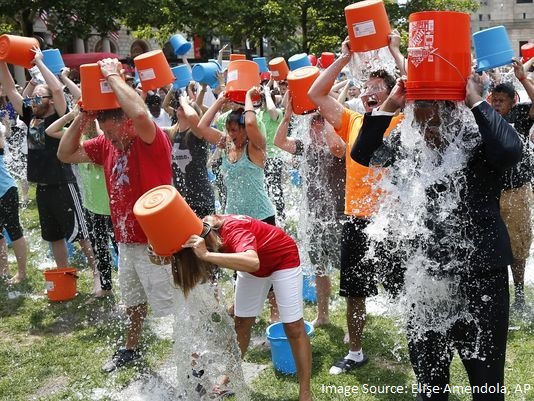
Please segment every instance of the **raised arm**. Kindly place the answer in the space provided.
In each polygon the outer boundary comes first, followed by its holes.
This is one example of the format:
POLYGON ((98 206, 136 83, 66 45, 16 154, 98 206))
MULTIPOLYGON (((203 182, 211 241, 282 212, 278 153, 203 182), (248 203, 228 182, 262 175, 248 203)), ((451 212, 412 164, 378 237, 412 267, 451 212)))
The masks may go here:
POLYGON ((257 117, 255 112, 253 103, 252 98, 260 95, 259 88, 253 87, 247 91, 245 101, 245 111, 243 112, 245 125, 248 139, 257 149, 264 151, 266 150, 266 139, 261 131, 258 126, 257 117))
POLYGON ((276 107, 271 95, 271 88, 269 84, 268 84, 263 87, 263 93, 265 97, 266 105, 266 109, 272 121, 278 121, 279 119, 282 115, 282 110, 276 107))
POLYGON ((73 97, 73 101, 76 103, 81 97, 81 90, 69 77, 70 69, 68 68, 64 68, 63 70, 62 68, 60 75, 60 79, 65 86, 66 86, 73 97))
POLYGON ((10 73, 6 62, 0 60, 0 83, 2 86, 4 92, 7 96, 9 100, 12 104, 15 110, 19 115, 23 115, 23 98, 21 95, 16 89, 15 83, 10 73))
POLYGON ((199 122, 197 126, 197 130, 200 135, 206 140, 212 144, 218 144, 220 140, 224 137, 224 133, 217 129, 211 126, 216 114, 220 111, 227 100, 224 91, 215 102, 210 106, 206 112, 202 117, 199 122))
POLYGON ((122 65, 118 59, 112 59, 108 58, 98 62, 103 75, 111 87, 116 96, 119 103, 126 116, 132 120, 137 134, 143 142, 150 144, 154 141, 156 134, 156 128, 155 124, 150 117, 146 106, 143 100, 135 91, 135 90, 122 79, 122 65))
POLYGON ((400 72, 401 76, 407 75, 406 66, 406 60, 403 54, 401 53, 400 48, 401 36, 397 30, 393 30, 388 36, 389 40, 389 45, 388 43, 389 50, 395 61, 395 63, 400 72))
POLYGON ((534 82, 528 78, 528 76, 525 70, 523 65, 519 59, 513 58, 513 64, 514 72, 516 77, 520 82, 523 86, 531 102, 531 107, 529 111, 529 118, 534 121, 534 82))
POLYGON ((288 103, 288 107, 281 122, 278 127, 276 133, 274 137, 274 145, 287 152, 291 154, 297 154, 297 139, 287 136, 291 118, 293 114, 291 103, 291 97, 288 103))
POLYGON ((63 85, 59 80, 48 68, 43 61, 43 55, 41 51, 37 46, 33 50, 35 53, 34 62, 37 67, 41 73, 53 97, 54 105, 55 110, 59 116, 63 116, 67 110, 67 105, 64 92, 63 91, 63 85))
POLYGON ((308 95, 313 102, 318 106, 321 114, 336 130, 341 128, 342 120, 343 106, 334 98, 329 95, 331 89, 334 84, 337 77, 341 71, 349 62, 351 58, 351 52, 348 38, 346 38, 342 46, 342 53, 340 57, 319 75, 309 90, 308 95))
POLYGON ((45 129, 45 133, 49 136, 54 138, 61 139, 64 133, 63 128, 69 123, 74 120, 74 119, 79 113, 79 106, 75 106, 70 112, 63 115, 63 116, 56 120, 45 129))
POLYGON ((340 159, 345 157, 346 149, 346 144, 344 140, 338 135, 336 133, 332 125, 325 120, 324 129, 324 134, 326 142, 331 154, 335 156, 340 159))
POLYGON ((78 163, 91 162, 91 160, 85 151, 80 141, 82 133, 86 126, 96 119, 94 113, 81 112, 75 118, 67 130, 61 138, 57 154, 59 160, 65 163, 78 163))

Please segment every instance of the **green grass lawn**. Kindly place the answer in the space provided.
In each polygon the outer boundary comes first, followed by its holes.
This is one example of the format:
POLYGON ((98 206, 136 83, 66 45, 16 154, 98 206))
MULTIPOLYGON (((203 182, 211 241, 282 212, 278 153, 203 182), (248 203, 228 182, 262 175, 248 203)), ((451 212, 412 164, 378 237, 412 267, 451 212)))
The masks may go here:
MULTIPOLYGON (((50 303, 45 295, 43 272, 37 269, 46 256, 47 249, 40 239, 35 203, 31 202, 22 215, 31 250, 28 269, 29 279, 22 284, 8 288, 5 284, 0 284, 0 400, 13 401, 41 400, 45 401, 66 400, 112 400, 111 395, 142 375, 155 371, 170 354, 172 345, 170 340, 162 340, 149 329, 145 330, 142 341, 147 352, 141 365, 124 369, 110 375, 101 372, 101 365, 123 341, 124 325, 123 315, 113 299, 90 302, 91 275, 78 256, 73 263, 81 268, 78 283, 78 296, 70 302, 50 303), (109 393, 97 393, 97 389, 108 389, 109 393)), ((415 399, 411 389, 416 380, 408 360, 405 335, 401 324, 387 316, 370 314, 363 339, 364 349, 371 361, 365 366, 346 375, 332 376, 327 373, 333 362, 346 354, 348 347, 343 342, 345 330, 344 302, 334 295, 331 317, 332 325, 316 329, 312 338, 313 356, 313 374, 312 381, 315 400, 399 401, 415 399), (371 394, 372 389, 383 389, 383 386, 400 386, 408 394, 371 394)), ((506 384, 509 390, 507 401, 534 401, 534 319, 531 314, 526 317, 513 316, 510 327, 506 367, 506 384)), ((269 366, 253 383, 251 399, 259 401, 284 401, 297 400, 298 385, 295 377, 280 375, 269 366)), ((252 347, 245 359, 249 362, 271 365, 269 350, 252 347)), ((459 386, 468 385, 460 360, 454 358, 450 383, 459 386)), ((265 313, 255 327, 255 336, 263 336, 267 324, 265 313)), ((306 304, 305 319, 311 321, 314 317, 314 305, 306 304)), ((534 290, 531 286, 527 291, 527 303, 534 306, 534 290)), ((449 400, 458 401, 471 400, 469 395, 452 395, 449 400)), ((11 270, 15 271, 15 264, 11 261, 11 270)))

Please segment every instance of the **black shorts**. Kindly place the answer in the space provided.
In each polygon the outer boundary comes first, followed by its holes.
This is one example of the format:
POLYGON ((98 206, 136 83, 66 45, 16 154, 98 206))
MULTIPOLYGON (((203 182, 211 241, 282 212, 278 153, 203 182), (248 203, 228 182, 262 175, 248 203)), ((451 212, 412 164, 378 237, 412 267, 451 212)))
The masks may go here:
POLYGON ((41 235, 44 240, 54 242, 65 238, 68 242, 74 242, 83 239, 88 239, 89 237, 80 196, 77 184, 73 183, 64 183, 66 184, 48 185, 37 184, 36 193, 36 201, 38 208, 41 231, 41 235))
POLYGON ((19 217, 19 200, 17 187, 10 187, 0 199, 0 238, 3 238, 1 231, 5 228, 11 240, 15 241, 19 239, 23 236, 23 232, 19 217))

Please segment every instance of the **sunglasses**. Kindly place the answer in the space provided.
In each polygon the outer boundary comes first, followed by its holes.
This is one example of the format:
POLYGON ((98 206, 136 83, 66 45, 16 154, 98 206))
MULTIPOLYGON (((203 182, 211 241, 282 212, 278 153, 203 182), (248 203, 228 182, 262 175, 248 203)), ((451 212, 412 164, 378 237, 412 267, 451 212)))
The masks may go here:
POLYGON ((49 95, 45 95, 47 96, 43 96, 25 97, 23 100, 23 104, 27 106, 36 105, 40 105, 43 103, 42 99, 48 98, 49 99, 53 97, 49 95))

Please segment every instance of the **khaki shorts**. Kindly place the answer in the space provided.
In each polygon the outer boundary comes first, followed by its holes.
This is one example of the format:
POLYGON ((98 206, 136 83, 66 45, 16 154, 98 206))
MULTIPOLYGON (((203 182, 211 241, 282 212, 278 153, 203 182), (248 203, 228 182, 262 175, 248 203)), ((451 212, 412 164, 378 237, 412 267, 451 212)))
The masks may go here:
POLYGON ((532 242, 531 204, 532 196, 532 191, 531 184, 527 183, 521 187, 509 189, 502 191, 500 201, 501 214, 509 233, 513 255, 514 259, 521 260, 528 259, 530 247, 532 242))

